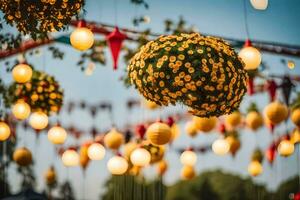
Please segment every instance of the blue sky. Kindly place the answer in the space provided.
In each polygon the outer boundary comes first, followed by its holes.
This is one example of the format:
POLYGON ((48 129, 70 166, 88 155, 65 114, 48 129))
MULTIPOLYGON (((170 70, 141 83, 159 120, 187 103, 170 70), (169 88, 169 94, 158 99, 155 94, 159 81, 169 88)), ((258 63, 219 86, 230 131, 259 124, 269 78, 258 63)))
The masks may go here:
MULTIPOLYGON (((246 39, 243 14, 243 0, 187 0, 183 1, 177 0, 148 0, 151 9, 136 8, 126 0, 105 1, 101 0, 87 0, 86 7, 87 14, 85 19, 107 23, 114 24, 117 17, 117 24, 121 27, 134 28, 140 30, 150 27, 155 33, 163 33, 163 21, 167 18, 178 20, 182 15, 189 25, 194 25, 201 32, 208 34, 241 39, 246 39), (145 14, 151 17, 151 23, 137 28, 132 25, 131 21, 135 14, 141 15, 145 14), (115 4, 117 2, 117 16, 115 16, 115 4)), ((179 107, 173 107, 152 113, 142 109, 137 109, 130 113, 126 112, 126 99, 133 97, 139 97, 136 91, 132 89, 126 89, 118 79, 127 65, 121 60, 120 69, 116 72, 112 71, 112 65, 109 53, 107 66, 97 66, 93 76, 85 76, 76 65, 80 54, 68 46, 57 44, 56 46, 65 51, 65 59, 61 61, 52 59, 51 54, 42 48, 42 55, 27 58, 39 70, 45 69, 47 73, 55 76, 65 91, 65 101, 83 99, 91 103, 95 103, 102 100, 111 100, 114 105, 114 114, 117 125, 121 126, 127 121, 140 122, 144 119, 157 117, 161 114, 171 113, 183 109, 179 107)), ((255 11, 247 0, 248 19, 251 39, 266 41, 300 45, 300 29, 299 25, 300 15, 300 0, 270 0, 269 7, 267 11, 255 11)), ((240 131, 242 142, 242 147, 234 160, 231 156, 219 157, 209 153, 198 156, 197 171, 218 168, 247 177, 247 167, 251 153, 257 145, 264 150, 270 142, 272 137, 267 129, 263 128, 255 134, 249 131, 240 131)), ((59 159, 55 157, 53 147, 48 141, 45 132, 41 136, 37 145, 32 131, 18 129, 18 135, 21 139, 20 145, 26 140, 27 145, 33 152, 36 161, 35 172, 38 178, 37 190, 44 188, 43 174, 50 164, 55 164, 60 182, 67 178, 66 170, 59 159)), ((277 157, 275 168, 271 168, 268 164, 264 162, 264 174, 254 180, 263 183, 268 183, 268 187, 273 188, 277 185, 279 181, 297 173, 296 154, 286 159, 277 157)), ((85 195, 86 199, 95 200, 103 191, 103 185, 109 174, 106 168, 106 163, 111 156, 109 152, 103 161, 91 162, 87 170, 85 195)), ((108 118, 105 114, 100 114, 93 121, 87 112, 77 111, 69 115, 64 112, 59 117, 63 124, 68 125, 72 123, 87 130, 94 125, 101 129, 109 128, 110 124, 108 118)), ((282 74, 287 72, 300 75, 300 59, 291 58, 263 53, 263 59, 270 67, 269 73, 277 73, 282 74), (281 58, 292 59, 296 62, 296 68, 291 72, 279 62, 281 58)), ((171 184, 178 180, 181 166, 178 155, 171 149, 167 155, 167 159, 170 164, 170 168, 165 177, 165 183, 171 184)), ((180 138, 174 143, 173 147, 185 147, 191 144, 195 145, 208 144, 217 138, 217 134, 205 135, 201 134, 195 139, 188 138, 182 130, 180 138)), ((72 182, 78 198, 82 199, 83 178, 80 167, 69 169, 69 178, 72 182)), ((267 104, 268 99, 266 94, 250 97, 246 97, 241 108, 243 112, 250 101, 257 101, 261 110, 267 104)), ((9 178, 14 190, 17 191, 21 178, 15 174, 16 167, 12 165, 9 172, 9 178)), ((10 75, 5 73, 4 68, 0 68, 0 75, 7 83, 12 80, 10 75)), ((150 168, 145 171, 146 176, 153 179, 154 168, 150 168)), ((275 134, 284 134, 285 126, 280 126, 275 134)), ((74 144, 74 140, 68 137, 67 144, 74 144)), ((55 122, 56 117, 50 119, 55 122)), ((290 123, 288 128, 294 127, 290 123)), ((5 63, 0 61, 1 66, 5 63)), ((181 124, 182 129, 185 124, 181 124)), ((82 141, 89 138, 85 137, 82 141)))

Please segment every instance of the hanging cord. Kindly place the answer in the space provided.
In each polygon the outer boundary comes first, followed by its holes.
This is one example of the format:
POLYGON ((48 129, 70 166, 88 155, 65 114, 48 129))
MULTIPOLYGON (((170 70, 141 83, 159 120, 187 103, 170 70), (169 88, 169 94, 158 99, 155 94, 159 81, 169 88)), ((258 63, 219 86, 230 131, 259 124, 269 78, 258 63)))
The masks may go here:
POLYGON ((6 141, 4 141, 2 145, 3 147, 3 153, 2 151, 3 155, 2 157, 3 163, 3 176, 4 192, 4 198, 6 195, 6 189, 7 191, 6 184, 6 141))
POLYGON ((248 39, 250 39, 250 35, 248 23, 247 8, 247 0, 243 0, 244 14, 244 20, 245 30, 247 38, 248 39))
POLYGON ((114 16, 115 26, 117 26, 118 22, 118 21, 117 17, 118 19, 117 15, 118 11, 118 7, 117 3, 118 5, 118 0, 114 0, 114 16))
POLYGON ((46 72, 46 45, 43 49, 43 71, 46 72))

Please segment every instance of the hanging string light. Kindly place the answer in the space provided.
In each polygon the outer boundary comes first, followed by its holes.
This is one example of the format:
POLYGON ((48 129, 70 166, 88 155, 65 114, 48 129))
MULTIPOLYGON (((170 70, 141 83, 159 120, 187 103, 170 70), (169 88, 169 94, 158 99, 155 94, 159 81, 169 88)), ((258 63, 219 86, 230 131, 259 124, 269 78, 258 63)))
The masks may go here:
POLYGON ((65 129, 58 125, 57 125, 53 127, 48 131, 48 140, 54 144, 63 144, 65 141, 67 137, 67 133, 65 129))
POLYGON ((104 158, 105 154, 105 152, 106 152, 104 147, 100 143, 96 143, 96 142, 92 144, 88 147, 88 157, 92 160, 102 160, 104 158))
POLYGON ((13 68, 12 73, 13 79, 18 83, 25 83, 29 81, 31 79, 32 75, 32 69, 29 65, 24 63, 21 63, 17 65, 13 68))
POLYGON ((10 128, 7 123, 3 122, 0 122, 0 141, 4 141, 8 139, 11 133, 10 128))
POLYGON ((79 156, 77 152, 73 149, 69 149, 65 151, 62 155, 62 160, 63 164, 67 167, 78 166, 79 164, 79 156))
POLYGON ((245 26, 246 34, 248 39, 245 42, 244 46, 239 53, 239 57, 241 58, 245 65, 244 69, 247 70, 254 70, 258 68, 262 60, 260 52, 254 47, 253 47, 251 42, 249 38, 250 38, 249 30, 248 26, 247 13, 247 9, 246 0, 244 0, 244 14, 245 26))
POLYGON ((37 130, 41 130, 47 127, 48 123, 48 116, 44 113, 40 111, 39 111, 32 113, 29 119, 29 123, 32 128, 37 130))
POLYGON ((116 156, 115 156, 111 158, 110 159, 107 163, 107 167, 111 174, 116 175, 121 175, 123 174, 127 171, 128 167, 128 163, 126 159, 119 155, 118 155, 116 156))
POLYGON ((212 145, 212 149, 215 154, 220 155, 224 155, 228 153, 230 149, 230 146, 227 140, 223 138, 218 138, 220 139, 215 140, 212 145))
POLYGON ((192 166, 194 166, 196 164, 197 160, 197 156, 195 152, 191 150, 187 150, 183 152, 180 157, 180 160, 183 165, 192 166))
POLYGON ((82 51, 84 51, 92 47, 94 43, 94 35, 91 30, 87 28, 85 23, 82 19, 81 21, 79 21, 77 28, 71 33, 70 40, 72 46, 76 49, 82 51))
POLYGON ((141 167, 145 167, 146 166, 150 163, 151 159, 151 154, 146 149, 142 148, 138 148, 136 149, 131 153, 130 157, 130 161, 131 161, 133 165, 141 167))

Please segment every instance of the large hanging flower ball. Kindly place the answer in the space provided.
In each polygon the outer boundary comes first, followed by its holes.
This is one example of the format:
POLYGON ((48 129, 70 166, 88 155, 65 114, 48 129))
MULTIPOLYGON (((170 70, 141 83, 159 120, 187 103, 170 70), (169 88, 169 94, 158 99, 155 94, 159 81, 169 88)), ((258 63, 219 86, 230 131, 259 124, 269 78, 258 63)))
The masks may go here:
POLYGON ((195 115, 202 117, 218 116, 230 113, 237 110, 246 91, 246 85, 248 77, 243 65, 237 54, 229 44, 220 38, 205 36, 196 33, 184 34, 177 35, 161 36, 157 39, 149 42, 141 48, 139 52, 132 58, 128 67, 128 75, 132 83, 146 99, 154 102, 159 105, 165 105, 181 103, 189 107, 191 112, 195 115))
POLYGON ((41 111, 48 115, 51 113, 57 113, 61 108, 63 104, 63 91, 55 78, 43 72, 37 71, 33 71, 33 74, 31 80, 24 84, 20 84, 15 82, 9 87, 8 93, 6 99, 6 104, 11 105, 16 103, 22 100, 27 103, 30 107, 32 111, 41 111))

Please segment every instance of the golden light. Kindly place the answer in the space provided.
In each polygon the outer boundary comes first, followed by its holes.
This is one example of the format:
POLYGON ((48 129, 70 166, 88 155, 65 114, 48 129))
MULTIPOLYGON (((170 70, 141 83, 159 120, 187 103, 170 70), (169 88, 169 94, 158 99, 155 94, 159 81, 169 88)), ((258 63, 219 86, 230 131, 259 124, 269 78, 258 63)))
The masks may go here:
POLYGON ((11 133, 10 128, 5 122, 0 122, 0 141, 4 141, 8 139, 11 133))
POLYGON ((19 64, 15 66, 12 71, 12 75, 14 80, 18 83, 25 83, 29 81, 31 79, 32 75, 32 69, 29 65, 25 64, 19 64))
POLYGON ((48 140, 54 144, 63 144, 65 141, 67 137, 67 133, 65 129, 60 126, 55 126, 51 128, 48 132, 48 140))
POLYGON ((126 172, 128 168, 128 163, 126 159, 120 156, 115 156, 111 158, 110 159, 107 164, 107 167, 111 174, 116 175, 121 175, 125 173, 126 173, 126 172))
POLYGON ((151 160, 151 156, 150 152, 143 148, 139 148, 135 149, 131 154, 130 157, 130 161, 131 161, 133 165, 141 167, 147 166, 150 162, 151 160))
POLYGON ((277 149, 279 153, 281 156, 285 156, 286 157, 291 155, 292 154, 293 154, 295 147, 294 149, 294 144, 289 140, 285 139, 281 141, 278 146, 278 149, 277 149))
POLYGON ((70 39, 71 45, 76 49, 82 51, 84 51, 92 47, 94 43, 94 35, 90 29, 83 27, 79 27, 81 28, 76 28, 71 34, 70 39))
POLYGON ((44 113, 40 111, 39 111, 32 113, 29 119, 29 123, 32 128, 38 130, 40 130, 46 128, 48 124, 48 116, 44 113))
POLYGON ((297 144, 300 143, 300 130, 299 129, 295 129, 292 133, 291 137, 291 141, 293 144, 297 144))
POLYGON ((13 106, 12 108, 12 112, 15 118, 19 120, 23 120, 27 118, 28 118, 29 114, 30 116, 31 111, 30 106, 23 100, 18 100, 13 106))
POLYGON ((47 185, 51 185, 55 183, 56 181, 56 174, 55 170, 53 166, 52 166, 45 172, 44 177, 47 185))
POLYGON ((288 68, 290 69, 294 69, 295 67, 295 62, 291 60, 288 60, 287 63, 288 68))
POLYGON ((184 165, 190 166, 194 166, 196 164, 197 160, 197 156, 195 152, 190 150, 187 150, 183 152, 180 157, 180 162, 184 165))
POLYGON ((291 121, 298 127, 300 127, 300 108, 296 108, 298 109, 294 109, 292 112, 291 117, 291 121))
POLYGON ((65 151, 62 155, 62 160, 63 164, 67 167, 78 166, 79 164, 79 155, 76 151, 72 149, 69 149, 65 151))
POLYGON ((262 167, 261 163, 255 160, 256 161, 251 161, 251 162, 248 166, 248 173, 252 176, 256 176, 260 175, 263 171, 263 167, 262 167))
POLYGON ((212 149, 215 154, 220 155, 224 155, 228 153, 230 149, 230 146, 227 140, 223 138, 222 138, 215 140, 212 145, 212 149))
POLYGON ((104 158, 106 150, 105 149, 100 143, 95 143, 91 144, 88 148, 88 157, 92 160, 100 160, 104 158))
POLYGON ((183 166, 183 168, 181 170, 181 178, 185 180, 189 180, 195 177, 196 173, 194 167, 190 166, 183 166))
POLYGON ((260 10, 266 10, 268 6, 268 0, 250 0, 251 4, 255 9, 260 10))
POLYGON ((146 132, 147 137, 152 144, 157 145, 163 145, 167 143, 171 140, 172 134, 171 129, 167 124, 159 122, 154 122, 156 123, 151 124, 148 128, 146 132))
POLYGON ((250 41, 248 40, 247 39, 244 46, 239 53, 239 56, 245 64, 244 70, 254 70, 258 68, 261 62, 262 58, 261 59, 261 54, 257 49, 252 46, 250 41))
POLYGON ((185 126, 185 130, 188 136, 189 135, 190 137, 194 137, 196 136, 198 132, 197 132, 198 130, 194 122, 195 121, 188 121, 185 126))

